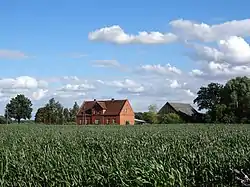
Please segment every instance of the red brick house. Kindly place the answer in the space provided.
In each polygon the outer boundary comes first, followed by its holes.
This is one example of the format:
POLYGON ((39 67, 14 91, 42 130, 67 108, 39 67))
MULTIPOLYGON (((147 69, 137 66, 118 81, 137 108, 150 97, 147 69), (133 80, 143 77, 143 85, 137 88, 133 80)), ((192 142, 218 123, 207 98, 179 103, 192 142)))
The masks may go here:
POLYGON ((84 101, 77 114, 76 119, 76 123, 80 125, 89 124, 118 124, 123 125, 127 124, 134 125, 134 112, 128 100, 127 99, 123 100, 116 100, 113 99, 109 100, 104 100, 96 101, 98 100, 88 101, 84 101))

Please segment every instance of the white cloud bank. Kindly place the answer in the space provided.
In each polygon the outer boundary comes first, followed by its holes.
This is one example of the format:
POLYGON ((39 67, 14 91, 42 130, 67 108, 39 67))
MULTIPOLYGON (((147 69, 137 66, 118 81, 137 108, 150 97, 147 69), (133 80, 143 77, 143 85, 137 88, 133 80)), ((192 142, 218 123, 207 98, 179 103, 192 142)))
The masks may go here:
POLYGON ((175 34, 184 39, 193 40, 199 40, 205 42, 210 42, 225 39, 232 36, 238 36, 245 37, 250 36, 250 19, 228 21, 220 24, 211 25, 204 23, 198 23, 190 20, 178 19, 179 20, 174 20, 170 22, 170 25, 173 29, 175 34))
POLYGON ((137 44, 135 43, 142 44, 160 44, 171 43, 177 40, 177 36, 172 33, 151 32, 148 32, 144 31, 140 32, 136 35, 130 34, 125 33, 123 29, 118 25, 113 25, 113 26, 101 28, 94 31, 90 32, 88 36, 89 40, 96 41, 109 42, 117 44, 137 44))

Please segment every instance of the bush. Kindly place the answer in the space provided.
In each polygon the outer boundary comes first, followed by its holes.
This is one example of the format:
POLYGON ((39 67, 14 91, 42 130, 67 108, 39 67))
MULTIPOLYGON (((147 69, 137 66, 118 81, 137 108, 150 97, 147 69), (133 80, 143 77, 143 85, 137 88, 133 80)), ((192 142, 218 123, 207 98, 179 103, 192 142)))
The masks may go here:
POLYGON ((160 118, 159 121, 161 124, 170 124, 179 123, 183 123, 183 121, 178 114, 173 113, 170 113, 162 115, 158 118, 160 118))
POLYGON ((7 122, 5 117, 4 116, 0 116, 0 124, 6 124, 7 122))

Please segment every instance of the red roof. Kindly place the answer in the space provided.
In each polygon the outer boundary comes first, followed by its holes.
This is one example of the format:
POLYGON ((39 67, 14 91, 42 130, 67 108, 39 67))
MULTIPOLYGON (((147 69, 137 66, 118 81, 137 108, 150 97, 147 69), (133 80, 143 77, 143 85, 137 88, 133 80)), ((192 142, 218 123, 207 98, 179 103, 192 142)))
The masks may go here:
POLYGON ((97 100, 92 101, 85 101, 81 107, 77 115, 80 115, 80 111, 81 112, 91 109, 96 105, 94 104, 99 104, 99 106, 103 108, 103 109, 107 111, 103 114, 106 115, 119 115, 124 105, 127 100, 97 100))

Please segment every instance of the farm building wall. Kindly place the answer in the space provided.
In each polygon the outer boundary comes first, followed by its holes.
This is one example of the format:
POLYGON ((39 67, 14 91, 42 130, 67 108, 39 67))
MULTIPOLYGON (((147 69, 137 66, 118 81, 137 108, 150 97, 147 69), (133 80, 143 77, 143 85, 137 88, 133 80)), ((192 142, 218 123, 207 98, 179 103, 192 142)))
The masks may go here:
POLYGON ((129 102, 127 101, 126 101, 120 113, 120 124, 124 125, 128 123, 128 124, 133 125, 134 125, 135 121, 134 122, 135 115, 133 110, 129 102))

